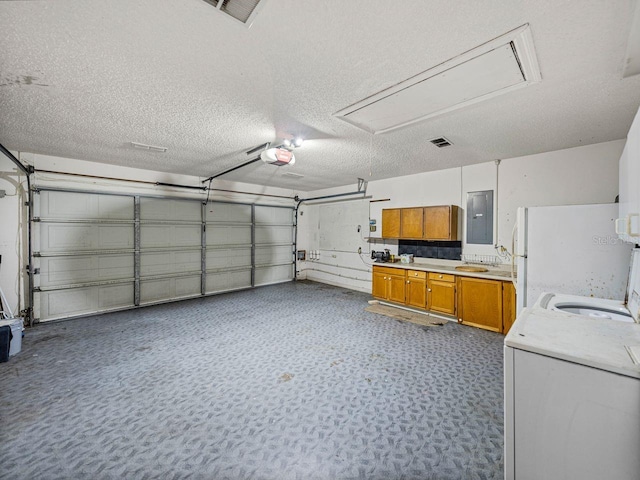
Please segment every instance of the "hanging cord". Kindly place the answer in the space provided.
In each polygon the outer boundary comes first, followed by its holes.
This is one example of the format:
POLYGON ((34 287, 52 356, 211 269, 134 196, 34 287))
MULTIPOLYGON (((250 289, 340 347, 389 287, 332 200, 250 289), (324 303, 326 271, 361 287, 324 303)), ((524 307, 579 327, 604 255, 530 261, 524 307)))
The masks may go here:
POLYGON ((370 139, 369 158, 370 162, 370 166, 369 177, 372 177, 372 167, 373 147, 373 134, 371 134, 370 139))
POLYGON ((204 203, 204 205, 208 205, 209 197, 210 199, 211 186, 213 179, 212 177, 209 181, 207 189, 207 194, 206 199, 204 203))

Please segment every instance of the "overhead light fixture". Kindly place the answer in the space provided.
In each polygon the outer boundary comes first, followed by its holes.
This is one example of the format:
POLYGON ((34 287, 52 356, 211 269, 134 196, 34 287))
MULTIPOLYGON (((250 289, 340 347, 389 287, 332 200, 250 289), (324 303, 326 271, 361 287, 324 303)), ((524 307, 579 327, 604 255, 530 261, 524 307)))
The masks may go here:
POLYGON ((293 138, 295 139, 284 139, 283 142, 283 146, 286 148, 296 148, 301 147, 304 142, 303 138, 297 137, 293 138))
POLYGON ((136 142, 130 142, 130 143, 134 148, 143 150, 159 152, 164 153, 168 150, 166 147, 154 146, 140 143, 136 142))

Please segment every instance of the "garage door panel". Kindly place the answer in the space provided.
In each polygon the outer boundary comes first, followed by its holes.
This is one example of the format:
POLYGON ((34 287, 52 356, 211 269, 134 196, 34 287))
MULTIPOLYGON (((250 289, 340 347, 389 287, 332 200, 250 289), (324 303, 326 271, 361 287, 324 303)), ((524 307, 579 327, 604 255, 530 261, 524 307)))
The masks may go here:
POLYGON ((133 225, 103 225, 99 226, 86 224, 72 224, 46 223, 40 225, 40 241, 36 248, 43 252, 75 252, 85 250, 116 249, 131 249, 134 245, 133 225))
POLYGON ((141 227, 141 248, 147 248, 151 247, 160 248, 169 248, 180 247, 201 246, 201 225, 145 225, 141 227))
POLYGON ((91 314, 110 309, 132 307, 134 306, 133 295, 133 283, 116 285, 88 287, 81 288, 42 292, 35 293, 34 299, 38 308, 36 315, 41 321, 52 320, 76 315, 91 314))
POLYGON ((256 224, 293 224, 293 210, 288 208, 282 208, 262 206, 255 206, 255 220, 256 224))
POLYGON ((293 276, 293 265, 284 265, 282 266, 256 268, 255 273, 255 285, 258 286, 284 282, 292 280, 293 276))
POLYGON ((207 246, 224 245, 251 244, 251 226, 208 226, 206 234, 207 242, 207 246))
POLYGON ((183 297, 199 295, 201 287, 201 277, 198 275, 184 277, 170 278, 151 280, 144 280, 140 282, 141 303, 150 303, 167 300, 177 299, 183 297))
POLYGON ((263 265, 287 263, 293 261, 292 246, 258 246, 255 250, 255 261, 256 265, 263 265))
POLYGON ((123 255, 103 255, 63 257, 45 257, 39 259, 40 274, 35 276, 36 286, 45 287, 57 286, 91 282, 133 278, 134 274, 133 263, 133 253, 123 255))
POLYGON ((206 277, 206 293, 212 293, 225 291, 242 288, 247 288, 251 287, 251 271, 250 269, 242 271, 230 271, 218 273, 209 273, 206 277))
POLYGON ((193 251, 149 253, 142 253, 140 259, 141 276, 159 275, 175 273, 193 272, 201 270, 201 259, 202 255, 200 250, 193 250, 193 251))
POLYGON ((292 226, 255 226, 255 240, 257 244, 282 243, 292 243, 293 239, 292 226))
POLYGON ((251 267, 251 251, 250 247, 245 249, 224 249, 208 250, 206 254, 206 261, 207 269, 231 268, 236 267, 251 267))
POLYGON ((133 197, 128 196, 106 195, 69 192, 42 191, 39 196, 40 200, 36 216, 44 218, 62 218, 78 220, 83 219, 104 219, 133 220, 134 216, 133 203, 133 197))
POLYGON ((250 224, 252 220, 251 215, 251 205, 216 203, 211 203, 207 205, 205 217, 207 223, 246 223, 250 224))
POLYGON ((187 222, 188 221, 200 222, 202 214, 201 211, 201 203, 193 201, 147 198, 140 198, 140 216, 142 221, 151 220, 160 220, 165 221, 170 220, 187 222))
POLYGON ((121 194, 106 195, 84 192, 60 192, 40 188, 35 202, 34 257, 33 262, 40 272, 35 278, 35 299, 34 310, 41 321, 132 307, 135 303, 148 304, 202 295, 203 240, 202 221, 206 222, 205 268, 204 277, 206 294, 252 287, 254 277, 257 285, 286 281, 292 278, 293 209, 212 202, 203 210, 201 202, 176 198, 154 198, 121 194), (268 265, 283 263, 288 265, 264 267, 268 265))

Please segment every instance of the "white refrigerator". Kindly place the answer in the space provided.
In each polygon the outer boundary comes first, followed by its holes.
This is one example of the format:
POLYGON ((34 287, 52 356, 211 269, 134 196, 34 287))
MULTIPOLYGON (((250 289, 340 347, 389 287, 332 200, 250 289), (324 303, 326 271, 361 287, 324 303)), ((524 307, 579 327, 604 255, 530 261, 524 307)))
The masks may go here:
POLYGON ((524 307, 532 306, 543 292, 560 293, 624 301, 632 249, 633 245, 620 240, 615 233, 615 220, 618 216, 618 204, 525 207, 519 208, 517 212, 516 241, 515 249, 517 268, 516 292, 518 314, 524 307))

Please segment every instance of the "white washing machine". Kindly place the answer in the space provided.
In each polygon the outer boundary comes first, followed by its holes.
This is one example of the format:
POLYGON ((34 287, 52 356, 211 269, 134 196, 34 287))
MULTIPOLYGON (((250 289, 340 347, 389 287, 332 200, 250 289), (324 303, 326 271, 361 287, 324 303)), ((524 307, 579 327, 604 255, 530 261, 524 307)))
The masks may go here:
POLYGON ((532 307, 523 309, 505 339, 504 363, 505 385, 505 479, 510 480, 601 480, 605 479, 638 480, 640 473, 640 325, 606 318, 591 317, 532 307))
POLYGON ((605 479, 640 480, 640 325, 638 321, 640 301, 640 249, 634 249, 625 302, 588 297, 550 293, 543 294, 533 307, 523 309, 505 338, 504 372, 505 378, 505 478, 509 480, 600 480, 605 479))
POLYGON ((625 301, 618 301, 599 298, 570 295, 559 293, 543 293, 532 308, 550 310, 571 315, 579 315, 594 318, 610 319, 633 323, 640 323, 639 317, 640 311, 640 249, 636 248, 632 253, 625 301))

